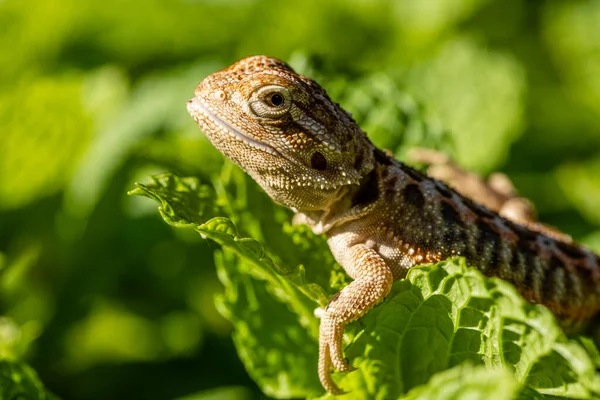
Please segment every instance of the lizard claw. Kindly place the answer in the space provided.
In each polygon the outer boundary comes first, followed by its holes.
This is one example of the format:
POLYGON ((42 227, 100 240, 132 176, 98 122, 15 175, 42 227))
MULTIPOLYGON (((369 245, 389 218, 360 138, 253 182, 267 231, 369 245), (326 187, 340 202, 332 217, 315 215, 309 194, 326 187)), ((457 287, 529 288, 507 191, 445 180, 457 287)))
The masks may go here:
POLYGON ((344 392, 336 386, 331 377, 331 369, 333 368, 341 372, 349 372, 355 370, 353 366, 347 362, 343 355, 342 342, 343 336, 344 324, 337 321, 334 315, 325 311, 321 318, 319 344, 320 342, 319 355, 319 377, 321 382, 328 392, 335 394, 343 394, 344 392))
POLYGON ((354 372, 352 371, 358 370, 348 362, 347 359, 344 359, 344 364, 343 368, 335 368, 337 369, 341 372, 354 372))
POLYGON ((329 352, 330 346, 326 343, 320 340, 319 354, 318 371, 319 379, 321 383, 325 390, 331 394, 336 395, 341 395, 347 393, 339 388, 333 380, 331 374, 332 364, 329 352))

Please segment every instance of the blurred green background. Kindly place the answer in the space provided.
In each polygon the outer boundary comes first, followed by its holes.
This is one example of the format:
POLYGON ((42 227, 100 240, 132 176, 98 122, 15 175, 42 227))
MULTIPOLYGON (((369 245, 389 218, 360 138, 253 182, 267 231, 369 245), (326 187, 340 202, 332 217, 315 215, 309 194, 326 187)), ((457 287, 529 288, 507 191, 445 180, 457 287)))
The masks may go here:
POLYGON ((64 399, 256 398, 262 395, 245 371, 230 340, 230 325, 216 310, 213 297, 223 290, 214 269, 213 254, 219 247, 193 234, 171 229, 160 218, 151 200, 125 196, 135 181, 146 181, 149 174, 170 171, 214 181, 224 162, 188 116, 185 107, 200 79, 246 55, 267 54, 290 61, 295 68, 318 79, 357 119, 378 145, 391 146, 393 135, 421 128, 405 126, 393 103, 421 105, 431 129, 450 132, 452 155, 461 165, 483 174, 499 169, 509 174, 522 194, 534 201, 542 219, 600 251, 600 1, 430 0, 269 2, 253 0, 93 1, 59 0, 0 0, 0 302, 0 357, 25 361, 36 370, 47 389, 64 399))

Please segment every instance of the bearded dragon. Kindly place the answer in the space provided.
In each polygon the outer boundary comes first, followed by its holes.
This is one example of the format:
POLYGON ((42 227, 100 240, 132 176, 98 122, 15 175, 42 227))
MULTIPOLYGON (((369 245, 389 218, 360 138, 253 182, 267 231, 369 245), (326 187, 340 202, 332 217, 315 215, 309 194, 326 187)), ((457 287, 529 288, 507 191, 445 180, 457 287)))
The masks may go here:
MULTIPOLYGON (((187 106, 189 112, 215 147, 244 170, 277 202, 289 207, 296 213, 295 220, 309 225, 315 234, 325 234, 334 257, 354 281, 332 297, 320 319, 318 375, 324 388, 332 394, 342 393, 331 378, 331 370, 348 371, 354 369, 344 358, 342 344, 344 326, 360 317, 384 299, 395 280, 402 279, 410 268, 418 264, 438 262, 452 256, 464 256, 470 264, 489 276, 496 276, 512 283, 527 301, 546 305, 559 319, 580 323, 600 314, 600 256, 572 242, 569 237, 532 220, 525 205, 524 212, 511 213, 515 208, 503 207, 518 198, 505 191, 489 189, 487 195, 475 200, 460 193, 460 178, 455 189, 399 161, 373 145, 351 116, 329 98, 324 89, 311 79, 298 74, 287 64, 275 58, 256 56, 240 60, 228 68, 207 77, 199 84, 187 106)), ((478 192, 465 184, 465 192, 478 192)))

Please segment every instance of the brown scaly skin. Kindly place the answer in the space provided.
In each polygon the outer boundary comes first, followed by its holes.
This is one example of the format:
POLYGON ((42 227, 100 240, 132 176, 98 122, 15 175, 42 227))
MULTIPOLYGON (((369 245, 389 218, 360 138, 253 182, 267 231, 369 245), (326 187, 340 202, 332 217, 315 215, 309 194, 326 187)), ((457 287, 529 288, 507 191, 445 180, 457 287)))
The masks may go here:
POLYGON ((344 326, 360 317, 385 298, 395 280, 403 278, 411 266, 443 260, 450 256, 461 255, 487 275, 500 277, 512 283, 531 302, 544 304, 561 319, 579 323, 598 315, 600 310, 600 257, 570 241, 566 235, 554 234, 526 221, 519 224, 477 203, 438 181, 401 163, 375 147, 347 113, 331 100, 317 83, 296 73, 281 60, 257 55, 245 59, 201 81, 187 109, 216 148, 246 171, 272 198, 297 212, 296 219, 309 225, 316 234, 325 233, 333 255, 354 281, 333 297, 321 317, 319 345, 319 377, 325 389, 332 393, 342 393, 330 377, 331 368, 346 372, 352 369, 343 357, 342 342, 344 326))

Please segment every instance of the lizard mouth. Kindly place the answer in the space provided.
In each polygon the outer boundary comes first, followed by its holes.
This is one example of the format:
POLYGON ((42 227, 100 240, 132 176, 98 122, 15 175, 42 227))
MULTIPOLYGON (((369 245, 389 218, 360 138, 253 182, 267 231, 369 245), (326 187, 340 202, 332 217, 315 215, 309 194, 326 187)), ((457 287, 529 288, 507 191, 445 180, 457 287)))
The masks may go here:
MULTIPOLYGON (((197 123, 199 123, 205 127, 208 125, 206 119, 215 124, 219 128, 227 133, 232 139, 243 142, 249 146, 276 156, 280 156, 280 153, 276 149, 269 145, 252 138, 244 134, 226 121, 219 117, 206 106, 197 96, 188 101, 187 108, 189 113, 193 116, 197 123), (200 118, 201 115, 206 118, 200 118)), ((213 129, 206 129, 207 131, 212 133, 213 129)))

